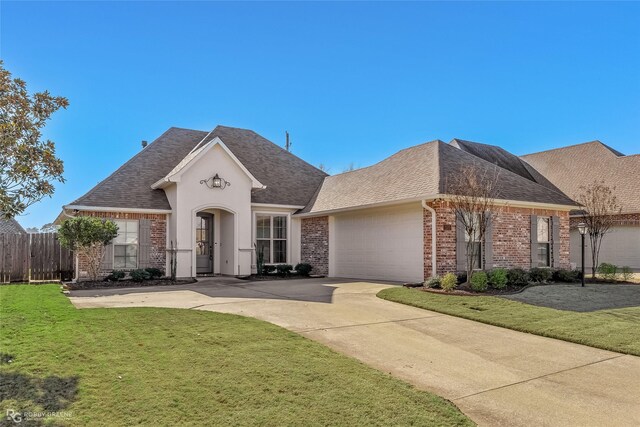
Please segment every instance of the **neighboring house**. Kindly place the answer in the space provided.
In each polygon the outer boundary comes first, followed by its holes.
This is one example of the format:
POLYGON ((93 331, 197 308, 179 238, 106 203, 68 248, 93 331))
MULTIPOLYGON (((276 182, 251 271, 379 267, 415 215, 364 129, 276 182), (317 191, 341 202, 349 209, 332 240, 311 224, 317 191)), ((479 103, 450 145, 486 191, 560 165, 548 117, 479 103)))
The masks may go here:
MULTIPOLYGON (((470 164, 490 174, 500 173, 501 209, 484 243, 480 241, 482 268, 544 266, 569 268, 569 211, 577 206, 573 201, 538 174, 532 173, 519 158, 496 147, 504 158, 497 165, 481 144, 455 140, 450 144, 434 141, 405 149, 370 167, 330 176, 250 130, 218 126, 211 132, 171 128, 86 194, 64 208, 66 215, 87 215, 114 219, 119 227, 118 237, 107 249, 103 270, 149 267, 169 268, 168 247, 177 247, 177 273, 181 278, 201 274, 248 275, 256 270, 256 253, 262 253, 266 262, 273 264, 307 262, 314 266, 314 273, 340 277, 405 281, 420 281, 433 274, 464 270, 465 235, 457 224, 448 200, 447 184, 454 175, 470 164)), ((79 260, 81 277, 86 274, 83 260, 79 260)))
POLYGON ((0 234, 27 234, 23 227, 13 218, 5 218, 0 214, 0 234))
MULTIPOLYGON (((622 208, 621 214, 616 216, 616 224, 603 239, 598 261, 611 263, 621 266, 629 266, 640 272, 640 154, 626 156, 599 141, 585 143, 522 156, 523 160, 536 169, 563 192, 571 197, 576 198, 582 192, 580 187, 589 185, 595 181, 604 181, 607 186, 615 187, 615 194, 622 208)), ((580 266, 581 251, 580 236, 575 226, 581 221, 579 213, 575 210, 571 216, 571 262, 580 266)), ((590 246, 587 239, 585 266, 591 268, 590 246)))

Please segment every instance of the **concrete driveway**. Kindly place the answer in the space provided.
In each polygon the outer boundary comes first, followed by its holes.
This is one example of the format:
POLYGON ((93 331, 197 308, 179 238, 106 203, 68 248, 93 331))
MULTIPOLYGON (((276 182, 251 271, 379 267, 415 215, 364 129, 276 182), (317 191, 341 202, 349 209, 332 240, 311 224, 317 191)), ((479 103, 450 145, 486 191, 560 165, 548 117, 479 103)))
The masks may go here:
POLYGON ((70 299, 78 308, 147 306, 185 308, 237 314, 258 318, 292 330, 408 382, 421 389, 432 391, 452 401, 481 426, 625 426, 640 425, 640 358, 504 329, 382 300, 376 297, 377 291, 392 285, 333 279, 315 279, 265 282, 219 281, 213 279, 195 284, 171 287, 84 291, 74 291, 70 299))

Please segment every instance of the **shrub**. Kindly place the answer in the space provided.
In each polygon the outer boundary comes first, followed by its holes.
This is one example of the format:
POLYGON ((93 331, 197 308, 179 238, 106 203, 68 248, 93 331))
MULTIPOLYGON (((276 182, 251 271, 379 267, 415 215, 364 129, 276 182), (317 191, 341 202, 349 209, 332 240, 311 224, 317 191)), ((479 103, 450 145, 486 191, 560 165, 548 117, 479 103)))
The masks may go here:
POLYGON ((261 274, 265 275, 276 271, 276 266, 274 265, 263 265, 262 273, 261 274))
POLYGON ((598 273, 600 273, 603 278, 608 281, 616 281, 618 274, 618 268, 616 265, 608 263, 601 263, 598 268, 598 273))
POLYGON ((542 268, 534 267, 529 270, 529 279, 534 282, 538 283, 542 283, 547 282, 551 278, 552 274, 551 270, 547 268, 542 268))
POLYGON ((557 269, 552 272, 552 280, 559 282, 566 282, 570 283, 579 281, 581 278, 581 270, 575 270, 557 269))
POLYGON ((486 272, 474 272, 471 278, 471 288, 476 292, 485 292, 488 288, 488 280, 486 272))
POLYGON ((508 281, 507 274, 507 270, 502 268, 498 268, 491 271, 489 275, 489 282, 492 287, 496 289, 504 289, 506 286, 508 281))
POLYGON ((148 272, 152 279, 157 278, 164 276, 164 271, 160 269, 156 268, 146 268, 145 271, 148 272))
POLYGON ((457 276, 453 273, 448 273, 441 279, 440 284, 441 288, 446 291, 450 291, 454 290, 457 286, 458 285, 457 276))
POLYGON ((288 264, 278 264, 276 268, 279 275, 284 277, 285 276, 289 275, 292 270, 293 270, 293 266, 292 266, 288 264))
POLYGON ((441 277, 437 275, 430 278, 424 282, 424 287, 431 288, 436 288, 440 287, 441 281, 441 277))
POLYGON ((142 281, 151 279, 151 277, 150 273, 143 269, 136 269, 138 270, 134 270, 129 273, 132 281, 137 282, 142 282, 142 281))
POLYGON ((628 266, 623 266, 621 272, 622 280, 629 282, 633 276, 633 273, 630 267, 628 266))
POLYGON ((529 277, 528 273, 524 270, 520 268, 515 268, 508 270, 507 275, 508 284, 518 287, 522 287, 528 285, 529 277))
POLYGON ((295 267, 296 272, 302 276, 309 276, 309 275, 313 268, 310 264, 306 263, 298 263, 295 267))
POLYGON ((457 279, 457 284, 462 284, 467 282, 467 275, 466 271, 462 271, 464 272, 460 272, 456 273, 457 279))
POLYGON ((113 270, 109 275, 105 277, 104 281, 117 281, 124 278, 126 275, 125 271, 120 270, 113 270))

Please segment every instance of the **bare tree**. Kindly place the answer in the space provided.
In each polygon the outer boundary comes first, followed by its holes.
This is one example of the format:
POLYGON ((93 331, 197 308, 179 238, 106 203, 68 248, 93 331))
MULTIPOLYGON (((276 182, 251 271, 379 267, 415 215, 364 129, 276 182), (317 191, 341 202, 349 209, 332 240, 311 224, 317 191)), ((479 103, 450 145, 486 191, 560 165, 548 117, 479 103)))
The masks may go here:
POLYGON ((330 169, 323 163, 321 163, 316 167, 320 170, 326 173, 329 173, 330 169))
POLYGON ((345 168, 344 168, 342 172, 344 173, 347 172, 354 171, 356 168, 353 162, 352 162, 345 168))
POLYGON ((615 187, 609 187, 602 181, 595 181, 589 185, 580 187, 580 193, 575 198, 582 208, 582 221, 587 225, 589 238, 591 246, 592 268, 592 278, 595 278, 597 269, 599 264, 599 253, 602 241, 605 236, 615 222, 615 215, 621 213, 622 207, 618 202, 615 193, 615 187))
POLYGON ((482 169, 475 166, 467 166, 447 181, 447 192, 450 196, 450 204, 458 221, 462 226, 468 238, 466 242, 466 263, 467 281, 470 281, 479 255, 477 241, 481 245, 484 240, 488 228, 500 210, 495 201, 500 196, 499 185, 499 170, 497 166, 493 169, 488 168, 482 169))

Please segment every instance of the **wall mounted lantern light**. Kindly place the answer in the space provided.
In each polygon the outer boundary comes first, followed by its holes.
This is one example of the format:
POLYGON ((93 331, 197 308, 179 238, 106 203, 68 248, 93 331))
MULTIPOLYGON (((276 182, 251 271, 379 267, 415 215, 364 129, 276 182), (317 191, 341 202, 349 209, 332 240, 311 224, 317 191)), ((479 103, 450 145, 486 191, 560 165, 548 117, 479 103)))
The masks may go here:
POLYGON ((222 178, 216 173, 214 176, 200 181, 200 184, 204 184, 208 187, 212 189, 219 188, 219 189, 223 189, 232 184, 223 178, 222 178))

